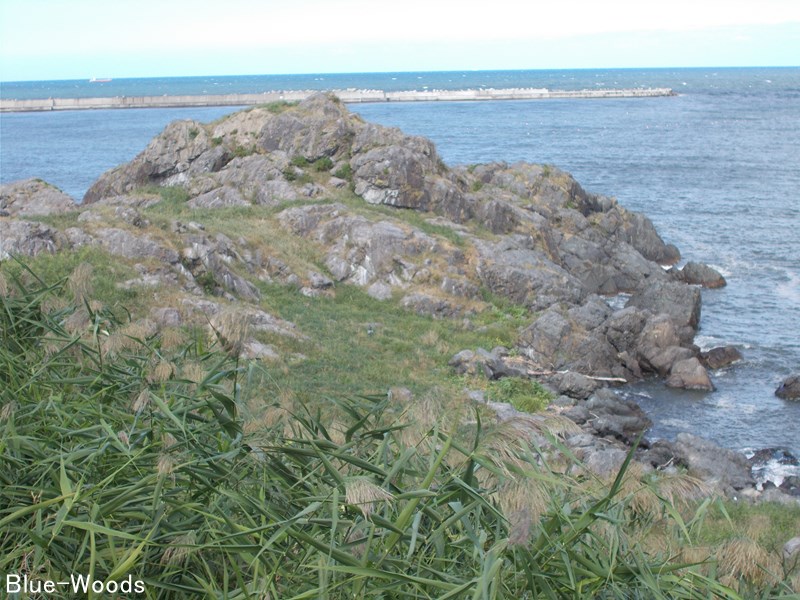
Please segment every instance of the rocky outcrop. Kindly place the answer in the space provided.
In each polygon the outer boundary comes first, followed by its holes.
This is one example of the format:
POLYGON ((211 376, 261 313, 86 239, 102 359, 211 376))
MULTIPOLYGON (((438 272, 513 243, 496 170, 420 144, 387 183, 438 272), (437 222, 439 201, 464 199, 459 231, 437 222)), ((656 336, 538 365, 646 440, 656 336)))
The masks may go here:
POLYGON ((670 274, 677 280, 688 284, 697 285, 712 289, 726 286, 727 283, 724 277, 716 270, 709 266, 702 263, 692 262, 688 262, 681 270, 671 269, 670 274))
POLYGON ((33 257, 43 253, 52 253, 70 247, 66 236, 56 229, 37 222, 21 221, 0 219, 0 260, 5 260, 12 256, 22 256, 33 257))
POLYGON ((785 379, 775 392, 775 395, 780 398, 790 400, 800 400, 800 375, 792 375, 785 379))
POLYGON ((22 217, 39 216, 69 212, 76 209, 76 204, 72 198, 55 187, 39 179, 28 179, 7 184, 0 185, 0 216, 22 217))
POLYGON ((695 435, 687 433, 679 433, 673 446, 676 457, 687 466, 689 474, 704 480, 715 482, 721 489, 726 491, 752 488, 755 482, 752 475, 750 464, 744 455, 729 449, 722 448, 711 442, 695 435))

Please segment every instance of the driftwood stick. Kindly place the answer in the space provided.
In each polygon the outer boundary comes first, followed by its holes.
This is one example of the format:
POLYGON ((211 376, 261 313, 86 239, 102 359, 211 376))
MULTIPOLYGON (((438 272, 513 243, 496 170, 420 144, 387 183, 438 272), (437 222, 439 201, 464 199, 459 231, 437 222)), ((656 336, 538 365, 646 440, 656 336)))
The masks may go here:
MULTIPOLYGON (((536 371, 528 370, 526 374, 533 376, 549 376, 559 374, 566 374, 570 372, 569 370, 555 371, 536 371)), ((584 375, 583 376, 593 380, 611 382, 627 383, 626 378, 616 377, 605 377, 584 375)))

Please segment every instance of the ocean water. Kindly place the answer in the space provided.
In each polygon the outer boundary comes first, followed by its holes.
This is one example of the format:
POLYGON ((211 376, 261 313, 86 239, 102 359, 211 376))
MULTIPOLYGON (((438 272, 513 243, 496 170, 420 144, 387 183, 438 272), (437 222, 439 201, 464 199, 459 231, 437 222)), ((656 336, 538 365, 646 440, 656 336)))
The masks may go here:
MULTIPOLYGON (((623 206, 649 215, 665 240, 679 246, 684 259, 710 263, 727 276, 727 288, 704 291, 701 329, 695 342, 703 348, 732 343, 743 352, 744 361, 713 376, 716 392, 702 393, 670 390, 654 380, 627 389, 655 422, 650 438, 671 438, 679 431, 695 432, 733 449, 783 447, 800 455, 800 405, 773 396, 781 380, 800 367, 800 68, 750 68, 419 73, 231 77, 58 82, 3 83, 0 92, 6 98, 252 92, 282 89, 449 89, 487 87, 545 87, 556 89, 671 87, 680 95, 666 98, 522 101, 459 103, 362 104, 350 107, 366 119, 432 138, 446 164, 522 160, 555 165, 572 173, 586 190, 616 197, 623 206)), ((0 182, 40 176, 78 199, 103 171, 131 159, 171 120, 188 117, 207 122, 236 109, 229 108, 150 109, 1 114, 0 119, 0 182)))

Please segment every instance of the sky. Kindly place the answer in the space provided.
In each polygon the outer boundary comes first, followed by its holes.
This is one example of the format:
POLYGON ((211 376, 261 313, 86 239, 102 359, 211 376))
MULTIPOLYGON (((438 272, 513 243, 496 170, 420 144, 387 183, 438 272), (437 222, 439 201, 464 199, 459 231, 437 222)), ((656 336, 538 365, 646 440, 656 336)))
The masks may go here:
POLYGON ((327 0, 0 0, 0 81, 176 76, 462 70, 736 66, 800 66, 800 0, 519 0, 423 0, 327 0))

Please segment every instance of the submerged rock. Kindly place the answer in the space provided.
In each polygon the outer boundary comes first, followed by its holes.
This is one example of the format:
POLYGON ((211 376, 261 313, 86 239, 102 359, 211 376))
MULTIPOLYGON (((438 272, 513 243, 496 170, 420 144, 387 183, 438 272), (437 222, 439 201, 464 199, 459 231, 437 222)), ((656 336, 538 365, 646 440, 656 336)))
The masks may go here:
POLYGON ((800 375, 792 375, 785 379, 775 392, 775 395, 780 398, 790 400, 796 400, 800 399, 800 375))
POLYGON ((707 352, 701 352, 700 358, 706 367, 713 370, 721 369, 730 365, 743 359, 741 352, 733 346, 715 347, 707 352))

